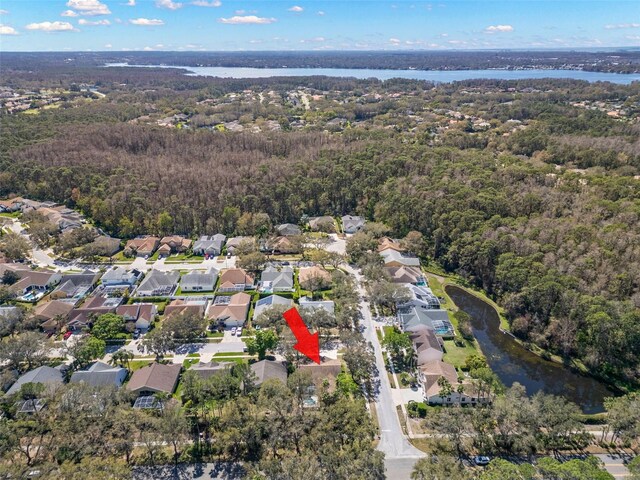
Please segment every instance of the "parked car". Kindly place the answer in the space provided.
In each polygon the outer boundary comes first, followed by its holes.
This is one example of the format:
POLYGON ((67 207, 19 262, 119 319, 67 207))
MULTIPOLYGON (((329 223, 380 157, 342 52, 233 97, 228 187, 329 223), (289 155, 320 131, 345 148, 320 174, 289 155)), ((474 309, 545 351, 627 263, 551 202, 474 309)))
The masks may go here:
POLYGON ((235 335, 237 330, 236 327, 232 327, 231 330, 231 335, 235 335))
POLYGON ((133 333, 133 339, 138 339, 140 337, 140 333, 141 333, 139 329, 135 329, 133 333))
POLYGON ((241 337, 243 330, 241 327, 237 329, 237 336, 240 337, 241 337))
POLYGON ((476 465, 481 466, 485 466, 489 464, 491 460, 488 456, 474 456, 473 461, 476 465))
POLYGON ((64 335, 63 337, 65 341, 66 340, 74 333, 71 331, 67 331, 64 335))

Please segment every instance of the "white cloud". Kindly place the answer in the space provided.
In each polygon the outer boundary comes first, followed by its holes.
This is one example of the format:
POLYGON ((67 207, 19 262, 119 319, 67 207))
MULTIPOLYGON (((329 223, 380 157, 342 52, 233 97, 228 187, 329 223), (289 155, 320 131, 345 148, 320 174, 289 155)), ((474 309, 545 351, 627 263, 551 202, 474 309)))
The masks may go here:
POLYGON ((287 10, 289 11, 299 13, 304 11, 305 10, 301 7, 296 5, 297 6, 292 6, 292 7, 287 10))
POLYGON ((219 0, 208 1, 204 0, 194 0, 191 4, 195 6, 206 7, 220 7, 223 3, 219 0))
POLYGON ((13 27, 6 25, 0 24, 0 35, 18 35, 18 33, 13 27))
POLYGON ((510 32, 514 31, 514 28, 510 25, 490 25, 492 26, 489 26, 485 29, 485 33, 494 34, 492 33, 506 32, 510 32))
POLYGON ((107 15, 112 13, 107 6, 98 0, 68 0, 66 5, 72 9, 77 10, 80 14, 85 15, 93 16, 94 15, 107 15))
POLYGON ((84 19, 80 19, 78 22, 79 25, 94 26, 104 26, 111 25, 110 21, 106 19, 95 21, 91 21, 84 19))
POLYGON ((136 0, 128 0, 128 2, 124 5, 132 7, 136 5, 136 0))
POLYGON ((220 18, 219 21, 220 23, 229 24, 270 24, 278 21, 274 18, 258 17, 254 15, 248 15, 246 16, 235 16, 228 18, 220 18))
POLYGON ((317 15, 322 16, 326 15, 325 14, 325 12, 323 11, 319 11, 318 10, 317 15))
POLYGON ((72 10, 67 10, 61 13, 61 16, 66 17, 78 17, 79 15, 78 13, 72 10))
POLYGON ((183 4, 179 2, 175 2, 171 0, 156 0, 155 6, 159 8, 163 8, 171 10, 176 10, 182 8, 183 4))
POLYGON ((58 21, 52 22, 44 21, 46 22, 28 24, 25 28, 28 30, 36 30, 48 32, 73 31, 74 27, 70 23, 66 22, 62 22, 58 21))
POLYGON ((112 48, 112 44, 107 43, 107 44, 104 45, 105 48, 112 48))
POLYGON ((640 28, 640 23, 626 23, 622 24, 611 24, 605 25, 605 29, 623 29, 636 28, 640 28))
POLYGON ((145 26, 157 26, 164 25, 164 21, 159 19, 158 19, 136 18, 138 19, 130 19, 129 22, 134 25, 145 26))
POLYGON ((625 39, 635 41, 640 41, 640 35, 627 35, 626 34, 625 39))
POLYGON ((9 11, 4 9, 0 9, 0 15, 8 15, 9 13, 9 11))
POLYGON ((395 46, 396 46, 401 44, 401 40, 396 38, 390 38, 389 41, 389 43, 395 46))
POLYGON ((310 39, 304 39, 300 40, 300 43, 322 43, 326 41, 326 38, 321 36, 317 36, 310 39))

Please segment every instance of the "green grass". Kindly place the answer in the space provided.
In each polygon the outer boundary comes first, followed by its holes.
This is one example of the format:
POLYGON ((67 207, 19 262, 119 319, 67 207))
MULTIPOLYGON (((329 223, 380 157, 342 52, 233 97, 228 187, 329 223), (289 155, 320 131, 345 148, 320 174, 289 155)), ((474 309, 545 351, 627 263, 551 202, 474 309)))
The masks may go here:
POLYGON ((444 361, 451 364, 457 368, 462 367, 465 363, 468 356, 475 353, 479 353, 472 343, 465 341, 465 347, 460 347, 456 346, 453 340, 444 340, 444 344, 446 351, 443 358, 444 361))
POLYGON ((189 358, 200 358, 201 355, 198 353, 190 353, 186 356, 189 358))
POLYGON ((219 352, 214 355, 214 357, 236 357, 245 355, 245 353, 243 352, 219 352))
POLYGON ((214 360, 218 360, 226 362, 234 362, 239 364, 246 363, 247 363, 249 359, 248 358, 236 357, 218 357, 214 356, 213 358, 214 360))
POLYGON ((208 291, 188 292, 182 292, 181 287, 179 287, 176 291, 174 295, 177 296, 182 296, 180 295, 189 296, 205 296, 209 295, 209 296, 214 294, 214 290, 208 291))
POLYGON ((186 370, 187 369, 191 366, 200 362, 200 359, 198 358, 188 358, 183 361, 183 366, 186 370))
POLYGON ((129 367, 131 372, 133 372, 142 368, 150 364, 155 360, 152 359, 150 360, 133 360, 129 362, 129 367))
POLYGON ((206 334, 208 338, 222 338, 224 335, 224 333, 218 332, 212 332, 207 330, 206 334))

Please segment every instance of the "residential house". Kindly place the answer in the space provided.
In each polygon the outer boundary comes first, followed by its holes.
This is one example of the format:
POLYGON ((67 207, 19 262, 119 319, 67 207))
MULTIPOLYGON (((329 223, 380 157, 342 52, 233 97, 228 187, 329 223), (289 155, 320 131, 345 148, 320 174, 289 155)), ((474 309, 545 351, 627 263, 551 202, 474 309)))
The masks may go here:
POLYGON ((195 372, 197 376, 204 380, 218 374, 223 373, 231 369, 235 364, 234 362, 217 362, 213 361, 207 362, 200 362, 191 366, 188 370, 195 372))
POLYGON ((263 252, 274 254, 285 254, 300 253, 302 250, 302 246, 300 242, 296 242, 292 237, 280 236, 262 242, 260 249, 263 252))
POLYGON ((283 306, 285 310, 293 307, 293 300, 289 298, 282 297, 278 295, 272 295, 259 299, 254 307, 253 318, 254 322, 265 310, 277 305, 283 306))
POLYGON ((438 336, 445 337, 452 337, 455 335, 453 327, 449 319, 447 310, 427 310, 415 306, 409 305, 399 307, 397 317, 400 324, 405 331, 412 330, 414 327, 425 326, 435 331, 438 336))
POLYGON ((147 296, 165 297, 173 295, 177 287, 180 274, 178 271, 169 271, 165 272, 153 269, 145 278, 136 290, 136 296, 142 297, 147 296))
POLYGON ((69 315, 74 307, 74 303, 60 300, 53 300, 48 302, 37 305, 32 312, 32 318, 39 322, 41 327, 45 332, 50 333, 58 331, 62 326, 67 324, 69 315))
POLYGON ((259 290, 262 292, 290 292, 294 291, 293 268, 289 266, 284 266, 280 268, 277 268, 273 266, 269 266, 262 272, 259 290))
POLYGON ((94 252, 100 255, 110 257, 116 254, 120 249, 121 239, 108 236, 109 235, 99 235, 90 243, 84 246, 82 250, 89 252, 94 252))
POLYGON ((193 248, 193 254, 198 255, 218 256, 221 254, 224 244, 226 240, 226 236, 222 234, 218 234, 211 236, 203 235, 194 243, 193 248))
POLYGON ((236 327, 241 326, 245 323, 251 302, 251 296, 243 292, 239 292, 231 296, 217 296, 207 310, 206 316, 211 322, 228 327, 236 327))
POLYGON ((321 308, 325 310, 329 313, 333 315, 335 308, 335 303, 330 300, 313 300, 306 297, 301 297, 299 300, 300 309, 306 309, 304 308, 312 309, 316 309, 321 308))
POLYGON ((161 239, 157 251, 159 256, 167 256, 173 253, 182 253, 187 251, 191 246, 192 240, 179 235, 174 235, 170 236, 166 236, 161 239))
POLYGON ((182 276, 180 282, 180 288, 182 293, 191 292, 214 292, 215 286, 218 276, 218 270, 211 268, 209 270, 203 271, 193 270, 182 276))
POLYGON ((384 269, 391 279, 393 283, 411 284, 414 285, 422 286, 426 285, 426 280, 421 270, 418 267, 404 266, 398 267, 385 267, 384 269))
POLYGON ((420 268, 420 261, 418 257, 409 255, 391 248, 388 248, 379 253, 383 258, 385 266, 388 267, 398 267, 403 266, 420 268))
POLYGON ((245 243, 249 243, 255 245, 256 241, 254 237, 246 236, 238 236, 236 237, 232 237, 227 240, 226 245, 227 253, 232 254, 230 255, 235 255, 238 246, 245 243))
POLYGON ((108 313, 115 313, 117 308, 122 302, 122 298, 111 298, 97 295, 87 299, 81 306, 72 310, 69 315, 69 321, 66 327, 72 331, 77 331, 91 326, 98 316, 108 313))
POLYGON ((156 393, 164 393, 171 394, 175 391, 181 371, 181 365, 177 364, 161 364, 155 362, 138 370, 134 371, 126 387, 130 391, 140 395, 152 395, 156 393))
POLYGON ((0 275, 9 270, 13 271, 18 276, 18 281, 9 286, 9 290, 17 296, 18 300, 27 301, 35 301, 42 297, 47 291, 59 283, 62 274, 56 272, 40 271, 32 270, 23 266, 15 267, 16 264, 8 263, 6 264, 0 264, 0 275))
POLYGON ((63 384, 64 378, 62 370, 59 368, 54 368, 47 366, 42 366, 25 373, 19 377, 7 391, 5 395, 12 395, 19 392, 22 386, 28 383, 44 384, 48 388, 54 390, 58 387, 63 384))
POLYGON ((441 308, 440 302, 438 298, 428 286, 420 286, 409 284, 404 285, 409 291, 411 295, 411 299, 404 305, 412 305, 427 310, 437 310, 441 308))
POLYGON ((167 304, 164 310, 164 317, 165 319, 175 315, 192 315, 200 317, 204 316, 208 302, 207 298, 196 298, 192 299, 176 299, 167 304))
POLYGON ((250 365, 251 370, 255 375, 255 385, 258 386, 270 379, 277 379, 286 385, 287 379, 287 369, 283 362, 267 360, 261 360, 250 365))
POLYGON ((114 386, 117 388, 121 387, 127 377, 128 373, 125 368, 110 365, 100 361, 96 361, 88 369, 76 371, 71 375, 70 382, 73 383, 85 383, 92 386, 114 386))
POLYGON ((363 229, 365 224, 364 218, 359 216, 346 215, 342 217, 343 232, 347 234, 353 234, 363 229))
POLYGON ((483 394, 478 392, 474 386, 459 377, 455 368, 451 365, 440 360, 433 360, 420 366, 419 371, 419 377, 423 385, 425 401, 430 404, 441 405, 468 405, 475 406, 479 404, 485 404, 490 400, 483 394), (441 384, 446 382, 440 379, 444 379, 451 387, 451 392, 447 392, 447 395, 443 395, 443 388, 441 384), (462 387, 461 391, 458 390, 462 387))
POLYGON ((332 281, 331 274, 321 266, 315 265, 310 267, 300 267, 299 272, 298 279, 301 286, 308 290, 316 290, 328 287, 332 281))
POLYGON ((335 232, 335 222, 332 216, 320 216, 318 217, 309 217, 307 221, 309 227, 312 231, 331 232, 335 232))
POLYGON ((136 284, 142 274, 137 270, 126 270, 125 268, 118 266, 114 266, 107 270, 101 278, 101 284, 106 287, 113 287, 120 288, 124 287, 129 288, 136 284))
POLYGON ((255 280, 245 270, 238 268, 225 270, 220 277, 220 284, 218 288, 219 292, 238 292, 253 288, 255 280))
POLYGON ((5 200, 0 200, 0 213, 4 213, 6 212, 11 213, 21 211, 24 205, 25 205, 23 197, 16 197, 11 199, 5 200))
POLYGON ((388 249, 392 249, 400 252, 405 251, 398 240, 394 240, 387 237, 384 237, 378 240, 378 253, 388 249))
POLYGON ((125 245, 124 254, 128 256, 151 256, 158 247, 160 240, 158 237, 150 236, 140 236, 128 241, 125 245))
POLYGON ((443 352, 441 344, 436 335, 434 330, 423 325, 412 328, 409 332, 409 336, 411 340, 417 356, 417 362, 418 366, 424 365, 426 363, 435 360, 441 360, 443 357, 443 352))
POLYGON ((342 371, 342 361, 339 359, 331 359, 323 357, 322 356, 320 364, 314 363, 302 364, 298 366, 298 370, 310 372, 312 380, 316 388, 320 388, 326 380, 329 384, 329 391, 334 391, 337 377, 342 371))
POLYGON ((61 278, 60 282, 50 295, 52 299, 64 299, 79 300, 92 291, 100 278, 100 274, 88 270, 82 273, 63 274, 61 278))
POLYGON ((128 305, 121 305, 117 307, 115 313, 122 316, 125 322, 133 322, 135 329, 144 331, 148 330, 155 318, 158 312, 156 305, 151 303, 136 303, 128 305))
POLYGON ((64 206, 44 206, 44 202, 42 206, 35 208, 36 212, 43 216, 51 223, 57 226, 59 230, 63 232, 82 227, 86 222, 81 214, 64 206))
POLYGON ((297 225, 289 223, 278 225, 274 228, 280 236, 298 236, 302 234, 300 227, 297 225))

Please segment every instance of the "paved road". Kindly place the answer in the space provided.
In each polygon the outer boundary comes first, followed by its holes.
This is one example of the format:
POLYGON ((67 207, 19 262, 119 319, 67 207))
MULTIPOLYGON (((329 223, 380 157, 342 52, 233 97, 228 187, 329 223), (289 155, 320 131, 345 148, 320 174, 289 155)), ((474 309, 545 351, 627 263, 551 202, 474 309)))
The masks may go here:
POLYGON ((40 267, 50 267, 62 270, 64 270, 54 264, 54 260, 52 249, 43 250, 37 247, 27 234, 23 232, 24 228, 18 219, 13 218, 10 223, 4 225, 7 227, 13 232, 22 236, 33 246, 31 257, 34 263, 40 267))
MULTIPOLYGON (((363 324, 365 328, 363 334, 365 339, 373 344, 379 376, 380 387, 375 404, 381 435, 378 449, 385 454, 385 462, 387 469, 388 478, 401 480, 408 479, 414 464, 418 459, 425 456, 423 452, 412 446, 403 432, 398 417, 388 377, 385 373, 385 366, 381 347, 376 334, 368 302, 361 301, 360 306, 363 317, 363 324)), ((350 266, 345 269, 355 277, 359 294, 364 297, 366 293, 362 284, 362 276, 350 266)))
POLYGON ((594 456, 599 458, 604 464, 606 470, 617 479, 622 479, 630 477, 630 473, 624 462, 632 460, 634 456, 623 457, 618 455, 598 454, 594 456))
MULTIPOLYGON (((205 355, 211 355, 223 352, 242 352, 245 346, 244 342, 239 339, 235 341, 229 341, 217 343, 198 343, 186 344, 179 347, 175 353, 180 355, 190 353, 200 353, 202 358, 205 355)), ((132 352, 137 356, 142 356, 147 354, 139 349, 140 340, 130 342, 130 343, 123 347, 124 349, 132 352)))

